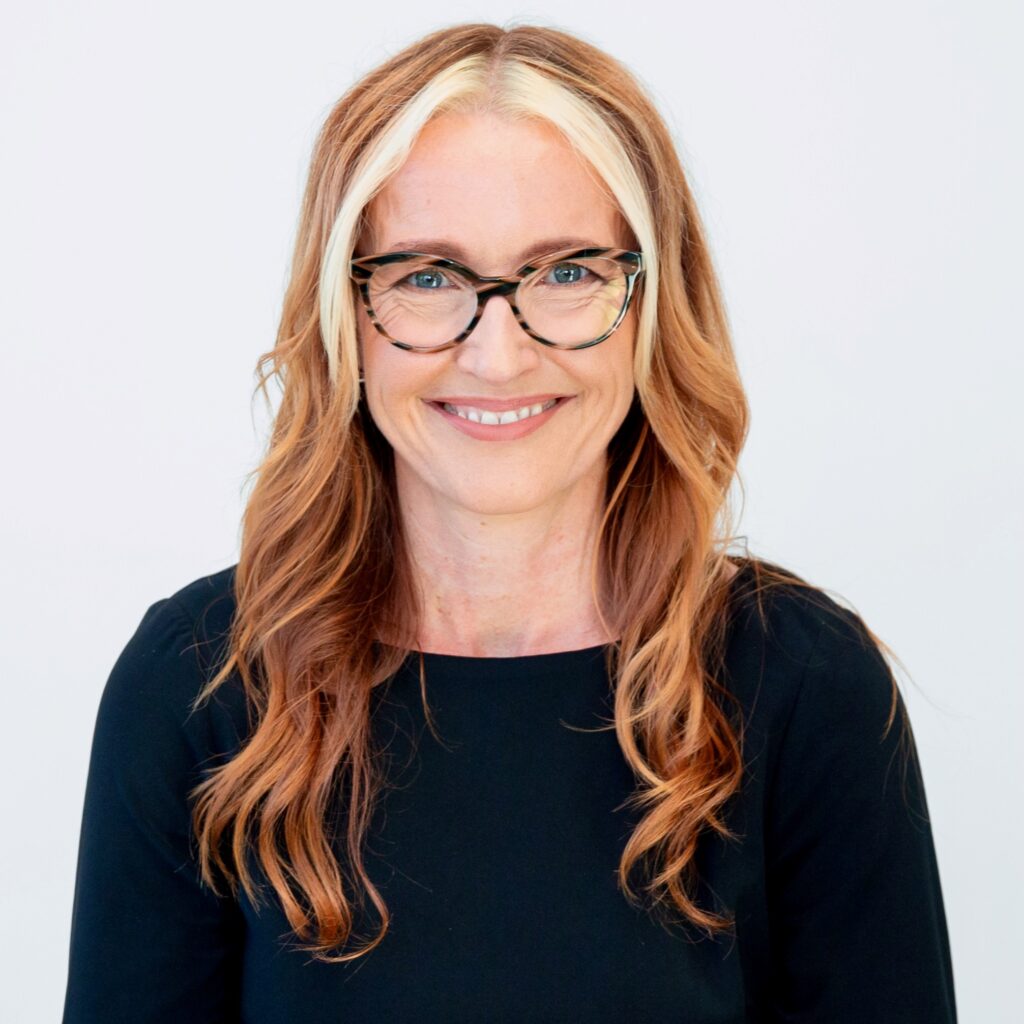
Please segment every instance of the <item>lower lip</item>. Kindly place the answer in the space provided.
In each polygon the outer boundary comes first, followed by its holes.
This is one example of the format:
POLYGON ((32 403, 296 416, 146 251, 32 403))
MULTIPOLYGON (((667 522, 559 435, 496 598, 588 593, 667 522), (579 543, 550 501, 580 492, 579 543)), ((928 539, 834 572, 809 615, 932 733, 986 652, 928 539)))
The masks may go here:
POLYGON ((571 397, 559 398, 554 406, 539 414, 526 419, 506 424, 481 424, 458 416, 445 410, 442 405, 432 402, 428 403, 456 428, 465 434, 476 439, 486 441, 502 441, 519 439, 537 430, 555 415, 567 402, 571 401, 571 397))

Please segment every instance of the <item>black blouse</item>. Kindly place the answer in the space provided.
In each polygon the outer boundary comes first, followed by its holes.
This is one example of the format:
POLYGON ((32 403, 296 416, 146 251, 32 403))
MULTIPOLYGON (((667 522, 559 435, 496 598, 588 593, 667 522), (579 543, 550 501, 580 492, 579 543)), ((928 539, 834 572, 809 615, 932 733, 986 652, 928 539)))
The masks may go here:
MULTIPOLYGON (((701 905, 736 914, 735 934, 712 940, 629 904, 615 884, 619 857, 637 814, 621 806, 636 784, 612 730, 591 731, 611 719, 611 690, 601 647, 542 655, 488 658, 425 654, 427 698, 442 745, 424 722, 415 654, 381 689, 373 711, 375 736, 390 758, 392 780, 375 813, 367 867, 392 913, 391 928, 379 948, 349 964, 323 964, 290 947, 288 926, 269 886, 270 905, 215 896, 198 882, 186 795, 207 768, 239 749, 248 729, 244 694, 236 675, 191 717, 187 707, 208 674, 233 614, 232 568, 195 581, 149 608, 106 681, 96 720, 80 835, 64 1024, 294 1024, 498 1021, 879 1024, 947 1024, 956 1020, 952 966, 938 870, 917 752, 907 764, 899 751, 899 718, 882 741, 892 693, 887 668, 859 618, 818 592, 815 601, 791 584, 770 590, 763 622, 740 585, 751 571, 745 565, 734 579, 724 680, 744 711, 744 781, 726 816, 740 842, 705 836, 698 848, 701 905)), ((361 934, 376 932, 367 916, 361 934)))

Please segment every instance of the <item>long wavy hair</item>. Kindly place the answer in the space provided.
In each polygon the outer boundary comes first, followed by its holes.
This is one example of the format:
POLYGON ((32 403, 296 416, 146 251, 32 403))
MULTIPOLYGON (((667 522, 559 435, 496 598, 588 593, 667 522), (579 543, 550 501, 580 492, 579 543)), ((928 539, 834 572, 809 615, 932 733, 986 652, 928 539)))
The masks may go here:
MULTIPOLYGON (((257 363, 257 393, 278 382, 281 402, 245 508, 233 593, 237 604, 222 664, 195 699, 197 708, 235 671, 245 685, 252 729, 242 747, 191 791, 201 879, 216 893, 223 881, 258 904, 260 895, 246 856, 256 856, 302 949, 327 962, 350 961, 374 948, 388 932, 389 910, 366 872, 363 853, 375 800, 383 784, 371 741, 371 696, 414 652, 418 607, 394 486, 393 455, 360 396, 355 297, 346 271, 372 199, 403 161, 424 124, 443 111, 468 108, 548 120, 586 157, 608 187, 645 254, 647 270, 639 298, 633 405, 609 447, 604 502, 591 574, 594 599, 608 636, 607 667, 615 686, 613 728, 638 782, 631 803, 641 813, 620 859, 618 882, 627 899, 638 900, 629 875, 644 866, 643 893, 710 935, 735 923, 697 904, 695 850, 704 831, 735 839, 723 812, 743 777, 742 719, 721 680, 731 562, 753 564, 757 591, 779 582, 814 587, 775 565, 735 553, 729 494, 748 427, 748 408, 733 352, 727 318, 698 211, 667 127, 638 81, 617 60, 571 34, 545 27, 464 24, 429 34, 364 76, 333 107, 316 140, 276 343, 257 363), (376 935, 344 952, 366 898, 380 917, 376 935), (347 871, 332 850, 331 814, 342 805, 347 871)), ((430 723, 421 653, 421 697, 430 723)), ((899 702, 894 676, 891 726, 899 702)))

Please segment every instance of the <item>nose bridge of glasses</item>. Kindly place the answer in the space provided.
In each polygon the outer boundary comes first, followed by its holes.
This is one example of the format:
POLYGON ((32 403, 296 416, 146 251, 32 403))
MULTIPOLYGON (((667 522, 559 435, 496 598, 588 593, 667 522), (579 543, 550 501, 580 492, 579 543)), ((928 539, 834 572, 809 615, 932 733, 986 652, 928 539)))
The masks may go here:
POLYGON ((516 292, 520 282, 518 278, 513 280, 507 278, 485 279, 478 280, 475 285, 477 301, 477 310, 471 321, 470 332, 474 331, 482 318, 490 301, 495 298, 504 299, 512 316, 521 329, 526 327, 522 314, 516 302, 516 292))
POLYGON ((478 303, 481 307, 492 298, 498 296, 508 298, 514 306, 514 296, 521 281, 521 277, 486 277, 478 276, 472 284, 477 294, 478 303))

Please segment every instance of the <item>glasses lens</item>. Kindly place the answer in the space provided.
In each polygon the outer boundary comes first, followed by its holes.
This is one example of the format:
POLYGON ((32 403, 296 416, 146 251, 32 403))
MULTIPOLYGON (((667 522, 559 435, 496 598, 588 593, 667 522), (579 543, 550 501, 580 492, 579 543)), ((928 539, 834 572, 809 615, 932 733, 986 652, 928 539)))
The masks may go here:
POLYGON ((472 319, 477 307, 476 293, 470 283, 455 271, 437 265, 436 261, 426 257, 382 265, 376 268, 369 281, 369 300, 377 319, 391 338, 418 348, 430 348, 446 344, 461 333, 472 319))
POLYGON ((616 260, 605 257, 591 257, 545 263, 523 281, 519 289, 518 304, 523 317, 534 331, 547 340, 560 345, 573 345, 595 340, 607 332, 615 322, 623 307, 627 292, 627 274, 616 260))

